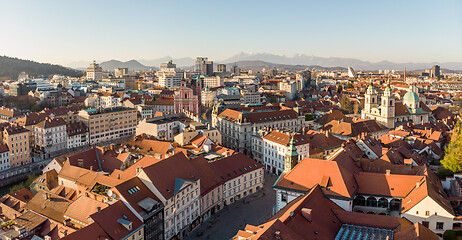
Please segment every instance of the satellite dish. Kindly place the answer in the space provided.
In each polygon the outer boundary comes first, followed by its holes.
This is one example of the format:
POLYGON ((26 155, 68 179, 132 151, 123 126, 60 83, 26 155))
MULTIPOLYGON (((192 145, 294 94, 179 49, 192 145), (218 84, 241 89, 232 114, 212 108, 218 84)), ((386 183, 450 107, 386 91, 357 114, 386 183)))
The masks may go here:
POLYGON ((114 197, 112 196, 116 194, 113 194, 112 190, 108 190, 107 193, 107 195, 110 197, 114 197))
POLYGON ((114 192, 112 195, 112 198, 116 198, 116 194, 114 192))

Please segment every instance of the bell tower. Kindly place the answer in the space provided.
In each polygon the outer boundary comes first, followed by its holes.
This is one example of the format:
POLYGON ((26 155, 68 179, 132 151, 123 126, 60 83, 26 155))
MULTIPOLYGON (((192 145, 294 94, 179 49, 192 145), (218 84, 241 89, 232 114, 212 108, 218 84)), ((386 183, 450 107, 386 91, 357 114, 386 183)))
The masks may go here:
POLYGON ((288 172, 292 170, 295 167, 298 162, 298 158, 299 154, 297 153, 296 148, 294 144, 294 137, 292 136, 290 141, 289 144, 288 149, 285 156, 285 165, 284 172, 288 172))
POLYGON ((365 108, 364 106, 365 113, 371 113, 371 109, 377 107, 377 92, 373 84, 373 80, 371 79, 365 95, 365 108))
POLYGON ((390 81, 388 78, 387 85, 387 86, 382 97, 381 112, 382 117, 385 118, 386 121, 384 125, 385 125, 389 128, 393 128, 394 127, 395 107, 395 98, 391 89, 390 85, 390 81))

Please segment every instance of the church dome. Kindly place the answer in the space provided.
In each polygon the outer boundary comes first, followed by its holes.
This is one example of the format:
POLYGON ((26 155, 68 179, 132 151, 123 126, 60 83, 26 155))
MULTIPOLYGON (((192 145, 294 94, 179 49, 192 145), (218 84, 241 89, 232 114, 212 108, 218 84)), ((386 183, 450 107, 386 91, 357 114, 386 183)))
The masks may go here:
POLYGON ((420 100, 418 94, 414 92, 410 91, 409 91, 404 95, 403 100, 405 102, 420 102, 420 100))

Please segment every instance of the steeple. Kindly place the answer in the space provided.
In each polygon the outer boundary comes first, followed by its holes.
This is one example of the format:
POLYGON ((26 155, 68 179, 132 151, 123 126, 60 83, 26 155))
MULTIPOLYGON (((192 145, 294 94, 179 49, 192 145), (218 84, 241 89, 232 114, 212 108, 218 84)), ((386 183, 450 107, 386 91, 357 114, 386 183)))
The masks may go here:
POLYGON ((390 80, 388 77, 387 83, 386 90, 385 88, 384 95, 389 96, 391 96, 392 91, 391 88, 390 84, 390 80))
POLYGON ((299 155, 296 150, 294 138, 292 135, 290 142, 289 143, 288 149, 285 156, 285 165, 284 172, 288 172, 292 170, 296 165, 298 162, 298 157, 299 155))

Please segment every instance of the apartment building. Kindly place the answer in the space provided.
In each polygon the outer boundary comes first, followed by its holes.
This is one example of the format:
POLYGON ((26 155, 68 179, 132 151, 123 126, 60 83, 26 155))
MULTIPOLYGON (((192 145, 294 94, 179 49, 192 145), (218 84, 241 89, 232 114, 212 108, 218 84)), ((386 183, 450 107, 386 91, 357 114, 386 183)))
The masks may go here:
POLYGON ((22 165, 27 164, 31 162, 30 155, 30 143, 29 141, 31 132, 25 128, 16 124, 10 124, 3 126, 2 137, 2 142, 8 146, 10 159, 10 167, 13 167, 22 165))
POLYGON ((203 87, 206 88, 206 87, 209 88, 220 87, 224 85, 224 78, 219 76, 216 76, 212 77, 204 77, 202 81, 203 83, 203 87))
POLYGON ((67 143, 67 148, 70 149, 78 148, 80 147, 89 145, 89 134, 87 126, 86 126, 81 122, 77 122, 75 123, 66 125, 66 129, 68 138, 67 143))
POLYGON ((136 109, 123 107, 115 107, 117 108, 93 109, 86 109, 79 112, 80 120, 89 128, 90 144, 92 145, 103 142, 120 139, 121 138, 128 137, 134 134, 137 123, 137 113, 136 109))
POLYGON ((176 117, 171 117, 167 118, 167 117, 162 116, 158 117, 149 119, 143 119, 136 127, 136 135, 145 134, 156 137, 157 139, 164 140, 173 140, 175 135, 180 134, 180 126, 182 122, 182 118, 176 117))
POLYGON ((184 74, 183 71, 177 70, 176 68, 176 64, 173 64, 170 60, 170 62, 161 64, 160 67, 159 71, 156 72, 156 76, 158 77, 158 85, 161 87, 170 88, 174 88, 179 87, 184 74))
POLYGON ((174 113, 174 98, 172 97, 161 96, 155 100, 149 103, 150 107, 151 105, 152 107, 153 112, 161 112, 164 114, 169 114, 174 113))
POLYGON ((180 239, 186 236, 188 232, 195 228, 200 222, 200 174, 191 164, 189 159, 181 152, 168 158, 160 160, 152 158, 152 162, 157 162, 145 168, 138 167, 136 176, 157 196, 164 206, 164 225, 165 239, 169 239, 173 238, 180 239))
POLYGON ((5 144, 0 144, 0 170, 4 170, 9 168, 10 166, 10 159, 8 146, 5 144))
POLYGON ((66 122, 61 118, 46 118, 46 119, 37 124, 33 128, 34 142, 36 151, 41 153, 48 157, 56 153, 61 152, 67 149, 67 144, 68 138, 66 128, 66 122))
POLYGON ((246 154, 251 154, 251 138, 252 134, 265 127, 278 128, 286 128, 295 131, 300 130, 302 126, 304 126, 305 117, 300 113, 290 108, 276 106, 266 107, 251 107, 229 108, 223 110, 223 106, 217 105, 212 112, 212 126, 217 128, 222 133, 224 146, 246 154))
POLYGON ((254 161, 254 160, 241 153, 237 153, 230 156, 214 161, 210 163, 213 168, 223 182, 222 192, 223 196, 222 197, 224 205, 228 205, 242 198, 252 194, 263 188, 264 180, 263 165, 254 161))

